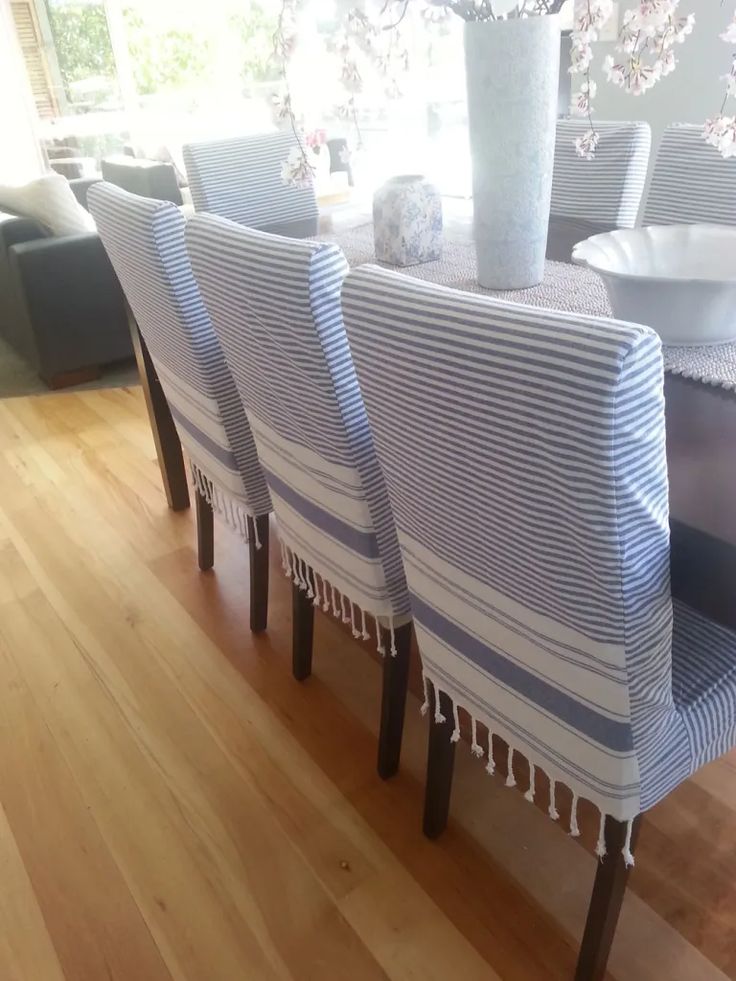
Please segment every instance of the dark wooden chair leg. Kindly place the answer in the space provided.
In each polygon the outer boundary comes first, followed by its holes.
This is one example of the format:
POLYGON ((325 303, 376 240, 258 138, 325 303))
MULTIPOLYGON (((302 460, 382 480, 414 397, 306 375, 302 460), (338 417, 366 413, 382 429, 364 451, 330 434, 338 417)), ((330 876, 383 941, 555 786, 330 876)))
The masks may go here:
POLYGON ((132 314, 129 311, 129 320, 132 342, 153 436, 164 488, 169 507, 176 512, 190 507, 189 490, 181 445, 168 404, 147 348, 132 314))
MULTIPOLYGON (((606 967, 622 904, 630 871, 623 860, 622 851, 626 838, 627 824, 607 816, 604 829, 606 854, 598 865, 575 975, 575 981, 601 981, 605 977, 606 967)), ((631 847, 633 852, 640 826, 640 817, 636 817, 632 826, 631 847)))
POLYGON ((381 778, 386 779, 394 775, 398 770, 400 758, 409 671, 412 624, 408 623, 395 630, 395 638, 396 656, 391 655, 390 650, 391 643, 389 631, 382 629, 382 640, 386 653, 384 657, 383 672, 382 702, 378 752, 378 773, 381 778))
POLYGON ((454 724, 451 701, 447 695, 440 693, 439 708, 446 721, 439 723, 434 721, 436 695, 433 688, 430 688, 430 715, 427 772, 426 778, 423 829, 425 835, 434 840, 445 830, 448 821, 455 754, 455 745, 450 738, 454 728, 454 724))
POLYGON ((195 494, 197 531, 198 561, 200 570, 207 571, 214 566, 214 521, 212 508, 210 504, 200 491, 196 490, 195 494))
POLYGON ((311 673, 313 641, 314 606, 306 591, 300 589, 298 583, 292 583, 292 606, 293 614, 292 637, 292 671, 295 678, 300 681, 306 679, 311 673))
POLYGON ((253 633, 264 632, 267 626, 269 585, 269 515, 263 515, 256 518, 247 517, 248 528, 250 573, 250 628, 253 633), (256 547, 256 542, 260 542, 260 548, 256 547))

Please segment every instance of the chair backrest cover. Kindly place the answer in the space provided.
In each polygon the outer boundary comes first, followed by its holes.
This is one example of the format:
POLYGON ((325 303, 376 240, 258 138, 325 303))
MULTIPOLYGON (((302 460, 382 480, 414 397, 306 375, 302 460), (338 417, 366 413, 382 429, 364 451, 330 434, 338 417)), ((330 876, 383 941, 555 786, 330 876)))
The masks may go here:
POLYGON ((647 176, 651 146, 651 128, 644 122, 596 121, 595 125, 601 139, 593 160, 579 158, 574 146, 575 140, 589 129, 589 121, 581 119, 563 119, 558 121, 557 127, 547 257, 561 261, 569 261, 573 245, 588 236, 618 228, 635 227, 647 176))
POLYGON ((516 750, 605 813, 627 820, 663 795, 688 772, 688 749, 672 698, 668 501, 661 346, 655 333, 644 326, 538 310, 428 284, 365 265, 349 275, 343 288, 343 313, 350 346, 398 530, 426 683, 453 700, 457 729, 459 707, 473 719, 474 752, 482 755, 475 724, 481 723, 516 750))
POLYGON ((271 510, 270 498, 250 428, 193 276, 184 241, 185 218, 174 204, 137 196, 102 181, 89 190, 89 204, 100 235, 148 349, 171 410, 176 427, 191 464, 196 485, 221 516, 236 530, 247 538, 247 516, 268 514, 271 510))
POLYGON ((281 167, 297 144, 292 133, 279 132, 207 142, 191 143, 182 149, 195 211, 215 214, 248 226, 301 238, 317 233, 318 211, 313 183, 302 186, 287 185, 282 180, 281 167))
POLYGON ((697 223, 736 224, 736 158, 723 158, 717 149, 703 140, 703 127, 697 125, 675 124, 665 129, 657 154, 651 183, 645 207, 644 224, 692 224, 697 223))
POLYGON ((186 238, 195 276, 247 412, 273 500, 287 573, 299 583, 310 583, 309 569, 324 581, 315 583, 321 603, 336 603, 327 586, 338 589, 347 605, 339 613, 354 620, 354 608, 392 622, 408 613, 409 604, 396 533, 342 323, 340 291, 348 266, 338 246, 315 242, 302 242, 255 231, 212 216, 196 215, 188 223, 186 238))

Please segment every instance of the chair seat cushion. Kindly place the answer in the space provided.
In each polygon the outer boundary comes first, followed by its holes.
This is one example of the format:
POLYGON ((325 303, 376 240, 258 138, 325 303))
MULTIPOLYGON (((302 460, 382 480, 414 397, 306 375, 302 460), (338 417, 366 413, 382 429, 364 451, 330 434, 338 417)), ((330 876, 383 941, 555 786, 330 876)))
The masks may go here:
POLYGON ((694 767, 700 766, 731 749, 736 741, 736 632, 711 621, 705 616, 675 599, 673 606, 672 681, 673 696, 690 738, 694 767))

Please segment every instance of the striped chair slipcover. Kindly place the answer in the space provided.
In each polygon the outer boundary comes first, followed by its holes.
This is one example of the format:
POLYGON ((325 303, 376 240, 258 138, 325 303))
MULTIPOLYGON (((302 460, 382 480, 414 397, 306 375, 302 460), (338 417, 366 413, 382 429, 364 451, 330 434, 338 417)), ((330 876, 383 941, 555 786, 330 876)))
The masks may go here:
POLYGON ((591 235, 619 228, 635 227, 647 175, 651 145, 651 130, 646 122, 596 121, 595 126, 601 138, 594 160, 584 160, 577 155, 574 144, 576 139, 590 128, 586 119, 561 119, 557 125, 555 155, 547 251, 547 259, 570 262, 573 245, 591 235))
POLYGON ((645 208, 644 224, 688 224, 699 223, 736 224, 736 158, 723 159, 717 149, 705 143, 702 126, 675 124, 665 130, 657 153, 654 170, 645 208))
MULTIPOLYGON (((459 739, 461 711, 469 716, 473 752, 495 766, 484 731, 502 738, 507 747, 507 784, 515 785, 514 752, 530 762, 530 782, 522 781, 529 800, 538 792, 556 820, 559 782, 572 790, 570 834, 578 834, 577 799, 590 800, 600 811, 599 853, 610 879, 627 874, 639 814, 736 741, 736 635, 670 598, 669 532, 662 361, 659 338, 648 327, 527 308, 424 283, 367 265, 350 274, 343 288, 343 313, 353 358, 396 521, 425 678, 426 704, 434 707, 425 820, 426 833, 438 834, 448 811, 450 778, 437 777, 436 766, 451 768, 450 739, 459 739), (437 787, 447 788, 444 802, 430 799, 437 787)), ((592 917, 580 957, 600 956, 601 920, 592 917)))
POLYGON ((283 184, 280 167, 297 143, 291 133, 277 132, 252 136, 189 144, 183 147, 183 154, 195 211, 215 214, 245 225, 278 234, 301 238, 316 234, 318 229, 318 212, 313 183, 300 187, 283 184))
POLYGON ((184 241, 185 218, 174 204, 136 196, 103 181, 90 188, 89 204, 100 235, 144 339, 170 407, 178 433, 189 458, 197 495, 200 530, 200 565, 207 568, 213 563, 203 557, 203 522, 210 519, 212 509, 263 555, 257 555, 251 547, 251 627, 265 629, 268 574, 268 515, 273 508, 250 428, 193 276, 184 241))
POLYGON ((194 216, 188 223, 186 239, 195 275, 246 409, 273 499, 285 572, 294 581, 294 674, 305 678, 311 667, 311 624, 304 619, 318 604, 352 625, 354 637, 368 638, 367 613, 383 627, 376 630, 379 650, 388 645, 393 656, 384 659, 384 698, 378 771, 387 776, 397 767, 405 698, 410 631, 408 595, 395 530, 342 323, 339 295, 348 264, 336 245, 291 240, 258 232, 212 216, 194 216))

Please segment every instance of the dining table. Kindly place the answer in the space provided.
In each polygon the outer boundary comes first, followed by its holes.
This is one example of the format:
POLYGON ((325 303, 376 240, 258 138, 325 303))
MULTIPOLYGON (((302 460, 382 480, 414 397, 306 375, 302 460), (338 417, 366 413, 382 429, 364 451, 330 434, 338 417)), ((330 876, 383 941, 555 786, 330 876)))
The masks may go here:
MULTIPOLYGON (((707 346, 663 346, 665 410, 670 509, 672 594, 724 626, 736 628, 736 343, 707 346)), ((409 276, 459 290, 470 291, 516 303, 600 317, 612 317, 604 284, 594 271, 569 263, 547 260, 542 283, 531 288, 511 291, 485 290, 477 281, 475 252, 470 221, 462 220, 446 225, 441 259, 396 270, 409 276)), ((189 506, 188 490, 180 444, 152 363, 133 322, 134 344, 169 506, 176 510, 189 506)), ((343 222, 319 235, 319 240, 339 244, 351 268, 375 261, 372 223, 365 221, 343 222)))

